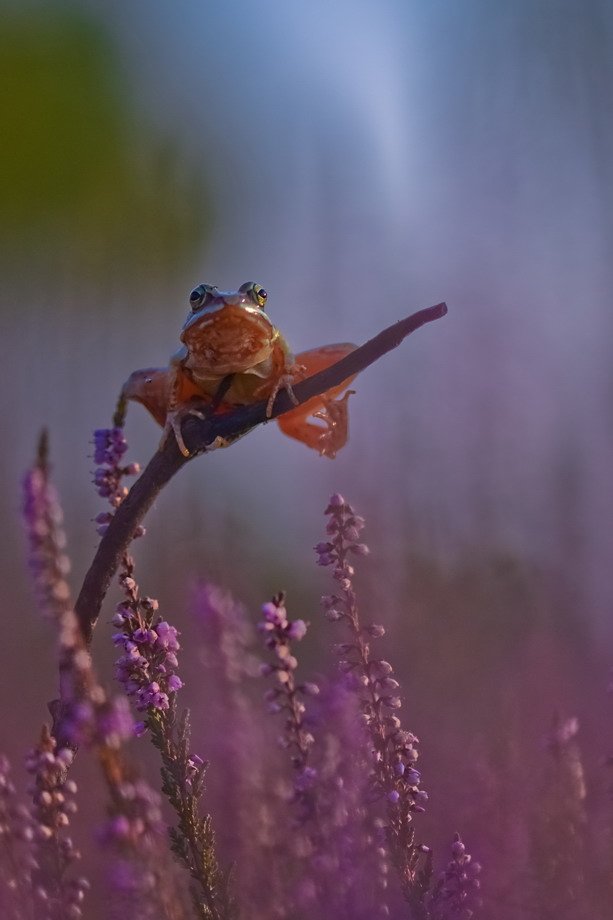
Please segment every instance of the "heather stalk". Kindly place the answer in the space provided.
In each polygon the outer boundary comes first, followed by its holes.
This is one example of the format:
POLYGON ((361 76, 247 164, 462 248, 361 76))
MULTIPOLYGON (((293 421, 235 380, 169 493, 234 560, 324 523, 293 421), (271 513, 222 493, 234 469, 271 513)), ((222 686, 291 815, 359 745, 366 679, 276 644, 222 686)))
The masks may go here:
POLYGON ((282 746, 288 750, 294 774, 293 798, 298 826, 303 826, 316 818, 316 801, 314 791, 317 772, 310 764, 310 753, 315 739, 305 723, 306 706, 302 698, 318 695, 319 687, 314 683, 297 683, 295 673, 298 663, 292 649, 292 643, 302 640, 307 631, 307 624, 302 620, 289 620, 285 606, 285 595, 280 593, 262 607, 262 619, 257 626, 263 634, 266 648, 273 653, 273 662, 261 665, 261 675, 274 678, 274 686, 265 694, 270 713, 283 713, 285 717, 283 734, 280 740, 282 746))
MULTIPOLYGON (((68 870, 79 855, 66 833, 70 816, 76 809, 76 784, 67 777, 76 749, 83 744, 96 750, 110 796, 109 821, 104 837, 106 844, 114 841, 131 873, 129 913, 136 920, 162 916, 178 916, 165 910, 164 901, 168 887, 158 876, 154 885, 150 884, 151 867, 160 868, 160 825, 152 816, 159 812, 156 795, 127 768, 120 751, 122 744, 133 736, 133 721, 125 698, 109 698, 98 681, 70 599, 70 592, 65 576, 69 569, 68 559, 63 550, 66 542, 62 527, 61 505, 49 477, 46 439, 42 438, 36 465, 26 475, 24 513, 29 539, 30 563, 39 604, 44 613, 55 621, 59 637, 61 699, 54 704, 54 733, 45 726, 38 746, 28 758, 27 767, 32 774, 33 814, 35 825, 34 845, 37 853, 36 890, 43 901, 48 918, 77 918, 81 912, 80 904, 87 886, 85 880, 69 879, 68 870)), ((114 888, 126 906, 125 886, 116 884, 114 888)), ((119 872, 115 871, 113 880, 118 881, 119 872)))
POLYGON ((337 593, 322 598, 327 618, 345 624, 350 640, 337 646, 340 667, 358 698, 362 721, 370 747, 370 760, 368 796, 372 802, 386 801, 386 840, 392 862, 398 873, 404 898, 410 905, 415 920, 427 917, 425 897, 431 879, 431 857, 429 848, 416 843, 412 815, 424 812, 428 794, 419 788, 422 777, 416 768, 418 739, 413 733, 403 730, 397 712, 402 706, 391 663, 372 656, 370 642, 384 635, 384 627, 378 624, 361 625, 356 595, 353 586, 354 567, 349 560, 369 554, 368 546, 358 540, 366 523, 341 496, 337 494, 332 496, 325 512, 329 519, 326 529, 328 539, 316 546, 318 565, 333 567, 333 577, 338 586, 337 593))
POLYGON ((297 682, 296 675, 298 661, 294 652, 294 644, 302 640, 307 633, 307 624, 301 619, 288 619, 284 594, 280 593, 262 607, 262 618, 258 624, 266 648, 271 654, 271 661, 261 665, 261 675, 272 680, 274 685, 264 694, 269 712, 283 717, 283 731, 279 739, 280 746, 288 752, 293 772, 292 792, 289 804, 292 809, 290 844, 285 855, 295 857, 295 878, 285 898, 290 917, 301 915, 327 917, 339 917, 344 894, 343 883, 337 876, 339 862, 335 847, 336 841, 330 827, 326 827, 326 804, 323 800, 319 771, 313 761, 314 737, 309 727, 313 720, 306 710, 306 698, 319 696, 319 686, 312 682, 297 682))
POLYGON ((429 904, 429 912, 430 920, 470 920, 481 903, 479 898, 480 882, 478 877, 481 871, 480 864, 473 861, 458 833, 456 833, 451 847, 451 859, 439 877, 433 888, 429 904))
POLYGON ((233 888, 240 896, 241 905, 247 905, 251 920, 270 920, 277 915, 284 899, 281 893, 285 873, 280 872, 276 844, 279 825, 279 802, 270 779, 272 774, 270 732, 260 708, 254 705, 247 689, 257 675, 259 662, 252 650, 254 630, 245 609, 227 589, 202 580, 194 586, 190 606, 201 637, 199 683, 202 698, 207 700, 206 712, 200 720, 199 729, 215 769, 207 777, 208 796, 222 805, 223 819, 216 828, 217 850, 227 861, 234 860, 233 888), (268 883, 261 883, 265 873, 268 883))
POLYGON ((31 882, 32 870, 36 868, 32 847, 34 829, 30 810, 18 801, 15 787, 11 779, 9 760, 0 754, 0 915, 7 920, 35 920, 35 909, 31 882))
MULTIPOLYGON (((171 850, 189 872, 192 879, 191 894, 194 907, 202 920, 225 920, 234 914, 227 885, 228 881, 217 864, 214 833, 210 814, 200 815, 207 764, 189 749, 190 732, 188 711, 178 716, 176 694, 183 684, 177 673, 179 643, 177 630, 157 614, 158 603, 154 598, 142 597, 134 575, 134 561, 127 551, 123 555, 119 569, 119 580, 124 599, 117 607, 113 622, 119 630, 112 639, 123 652, 117 662, 116 675, 142 718, 137 725, 137 733, 150 732, 152 742, 162 758, 162 790, 177 816, 177 827, 169 830, 171 850)), ((135 464, 121 465, 127 446, 122 428, 116 425, 113 429, 99 429, 94 434, 96 468, 94 479, 99 494, 108 500, 113 510, 97 517, 99 533, 104 533, 114 513, 128 493, 122 479, 138 470, 135 464)), ((139 527, 134 536, 143 536, 144 530, 139 527)), ((118 411, 115 421, 122 421, 118 411)))
POLYGON ((59 748, 47 726, 43 726, 39 743, 30 753, 26 761, 26 768, 33 778, 29 791, 33 800, 32 816, 34 824, 34 850, 37 866, 32 875, 33 888, 39 904, 37 916, 46 920, 78 920, 82 915, 81 903, 90 884, 85 878, 75 876, 69 871, 80 858, 80 853, 67 833, 71 815, 76 811, 76 784, 65 775, 73 760, 73 752, 67 748, 59 748))

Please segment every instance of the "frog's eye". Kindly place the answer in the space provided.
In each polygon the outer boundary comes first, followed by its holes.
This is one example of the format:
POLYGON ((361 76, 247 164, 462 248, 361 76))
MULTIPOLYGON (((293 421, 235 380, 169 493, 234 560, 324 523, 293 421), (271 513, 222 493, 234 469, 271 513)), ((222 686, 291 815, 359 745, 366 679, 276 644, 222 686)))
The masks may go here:
POLYGON ((192 291, 189 298, 189 302, 192 310, 196 310, 207 304, 213 297, 214 286, 206 284, 201 284, 192 291))
POLYGON ((253 301, 260 307, 263 309, 266 303, 268 295, 261 285, 251 282, 246 282, 239 288, 239 292, 248 293, 253 301))

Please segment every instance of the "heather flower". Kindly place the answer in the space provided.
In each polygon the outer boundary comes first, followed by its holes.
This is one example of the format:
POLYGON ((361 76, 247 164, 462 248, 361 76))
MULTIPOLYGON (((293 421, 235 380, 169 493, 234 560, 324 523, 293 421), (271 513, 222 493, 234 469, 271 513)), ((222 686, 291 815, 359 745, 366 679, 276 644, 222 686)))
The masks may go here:
MULTIPOLYGON (((120 582, 124 591, 124 599, 117 607, 113 623, 121 629, 113 637, 114 643, 123 651, 116 663, 116 676, 128 697, 133 698, 136 710, 149 715, 155 710, 166 711, 170 709, 172 696, 184 685, 176 672, 178 664, 177 652, 180 648, 177 630, 157 614, 158 604, 155 599, 139 596, 138 587, 133 577, 134 565, 132 558, 127 555, 123 562, 120 582)), ((148 725, 148 716, 144 721, 148 725)))
POLYGON ((479 863, 473 861, 457 832, 451 847, 451 859, 441 874, 433 889, 429 904, 430 920, 469 920, 480 905, 479 893, 480 885, 479 877, 481 870, 479 863))
MULTIPOLYGON (((128 490, 122 483, 125 476, 138 474, 140 467, 135 463, 121 465, 121 461, 128 448, 122 427, 115 427, 110 429, 97 429, 94 433, 93 439, 94 449, 94 461, 97 465, 94 475, 94 484, 99 495, 108 500, 112 507, 116 509, 127 494, 128 490)), ((107 514, 98 516, 99 532, 103 532, 111 517, 107 514)))
POLYGON ((63 515, 57 494, 50 479, 47 458, 47 441, 42 437, 37 462, 24 478, 24 515, 29 545, 29 560, 40 610, 56 622, 60 649, 60 680, 61 700, 55 704, 55 721, 54 730, 60 747, 71 746, 75 748, 82 744, 108 746, 116 748, 131 734, 131 720, 123 701, 109 699, 95 676, 72 604, 70 592, 65 576, 70 567, 68 558, 64 552, 66 540, 62 525, 63 515))
POLYGON ((337 647, 340 669, 359 701, 361 720, 371 746, 367 796, 370 802, 385 801, 386 820, 385 833, 391 859, 399 875, 404 896, 418 916, 429 883, 430 861, 427 848, 416 844, 413 823, 413 815, 424 811, 428 798, 427 793, 420 788, 421 776, 415 765, 418 758, 418 739, 413 733, 403 730, 397 713, 402 704, 391 664, 387 660, 374 658, 370 648, 370 640, 385 634, 382 624, 360 624, 356 595, 353 588, 354 568, 350 560, 354 556, 363 557, 369 553, 368 547, 359 540, 366 523, 338 493, 331 497, 325 513, 328 518, 326 533, 328 539, 315 547, 318 564, 332 568, 333 577, 337 584, 337 593, 325 596, 322 601, 328 619, 344 623, 349 632, 349 640, 337 647))
POLYGON ((315 805, 313 790, 317 775, 316 771, 309 763, 310 751, 315 739, 305 723, 305 706, 302 697, 317 695, 319 688, 313 682, 303 686, 294 679, 298 661, 292 651, 292 643, 302 640, 307 630, 307 625, 301 620, 289 621, 284 603, 285 597, 281 592, 262 607, 262 619, 257 625, 263 637, 265 647, 271 652, 272 661, 263 667, 262 676, 273 678, 273 686, 265 694, 270 712, 285 714, 284 729, 280 743, 289 751, 294 772, 293 799, 296 806, 296 817, 298 824, 304 824, 314 815, 315 805))
POLYGON ((33 580, 38 606, 42 614, 51 620, 62 621, 70 604, 70 589, 66 579, 70 569, 70 560, 64 551, 66 542, 62 525, 63 515, 56 490, 50 480, 47 462, 47 440, 44 434, 40 442, 37 462, 24 477, 23 490, 23 515, 29 547, 28 561, 33 580))
POLYGON ((303 640, 308 625, 302 620, 290 620, 287 614, 284 594, 279 594, 262 606, 262 617, 258 627, 271 660, 261 667, 261 674, 271 680, 272 685, 265 695, 268 711, 283 716, 283 732, 278 740, 281 747, 288 752, 293 771, 291 794, 285 797, 292 810, 291 830, 288 844, 280 843, 285 848, 286 878, 283 898, 288 917, 305 914, 325 918, 342 916, 341 909, 346 892, 338 877, 339 860, 335 848, 336 838, 330 833, 328 803, 323 801, 319 770, 313 759, 314 736, 309 726, 313 721, 312 714, 307 714, 306 701, 319 695, 320 687, 314 682, 300 683, 296 677, 298 662, 294 652, 294 643, 303 640))
POLYGON ((34 835, 29 808, 19 802, 14 785, 11 779, 9 760, 0 754, 0 915, 7 920, 33 920, 35 907, 32 896, 32 872, 36 865, 32 850, 32 842, 34 835))
POLYGON ((108 819, 99 834, 100 842, 114 856, 108 881, 113 893, 114 917, 129 917, 135 920, 157 920, 159 916, 187 917, 186 906, 181 904, 180 887, 175 883, 172 866, 165 857, 164 841, 166 832, 161 813, 160 797, 143 779, 129 779, 124 776, 112 788, 108 819))
MULTIPOLYGON (((77 787, 67 776, 76 748, 83 745, 96 749, 112 803, 112 814, 117 822, 132 823, 133 834, 124 841, 123 860, 131 860, 133 877, 139 881, 138 912, 132 910, 131 915, 145 918, 154 914, 162 885, 146 886, 143 881, 151 874, 143 869, 143 854, 152 848, 146 843, 151 837, 148 824, 140 814, 135 822, 136 788, 142 800, 148 787, 141 781, 126 782, 127 769, 118 752, 123 742, 133 736, 133 722, 126 699, 110 699, 98 682, 73 609, 67 584, 57 591, 58 580, 67 566, 57 555, 66 542, 61 528, 61 509, 49 479, 45 453, 41 450, 37 464, 26 479, 25 514, 30 542, 30 555, 39 597, 45 610, 57 620, 60 643, 61 699, 56 705, 55 738, 45 726, 40 745, 28 759, 28 768, 34 775, 33 791, 37 864, 35 890, 45 902, 46 917, 76 918, 82 914, 80 904, 87 886, 85 881, 68 877, 68 870, 79 855, 64 832, 76 807, 74 796, 77 787)), ((159 864, 159 841, 155 841, 157 857, 153 861, 159 864)))
MULTIPOLYGON (((116 663, 116 676, 128 697, 133 698, 135 707, 145 717, 135 726, 138 736, 149 730, 153 744, 159 750, 162 760, 162 789, 176 813, 179 826, 170 830, 171 849, 188 870, 192 879, 191 894, 194 907, 203 920, 222 920, 230 916, 231 906, 227 885, 217 864, 214 835, 210 815, 200 817, 199 812, 207 763, 189 751, 189 713, 185 711, 181 719, 177 718, 176 696, 183 683, 177 673, 179 644, 177 630, 157 613, 158 601, 141 595, 134 574, 134 561, 126 551, 121 559, 119 577, 124 597, 117 606, 113 623, 119 630, 112 639, 122 652, 116 663)), ((136 464, 121 466, 121 460, 128 447, 120 424, 123 410, 121 403, 115 416, 116 428, 97 430, 94 435, 95 459, 99 464, 94 479, 99 494, 108 500, 113 510, 97 520, 103 531, 128 492, 122 482, 125 476, 139 471, 136 464)), ((144 530, 140 527, 134 536, 143 536, 144 530)))
POLYGON ((43 726, 39 744, 29 755, 26 761, 26 768, 33 778, 30 789, 33 799, 32 820, 33 844, 36 866, 32 873, 32 886, 38 902, 37 916, 46 920, 78 920, 82 915, 82 902, 89 885, 86 879, 76 876, 69 871, 81 857, 68 833, 71 817, 77 809, 75 798, 77 787, 66 775, 75 754, 68 748, 58 748, 47 727, 43 726))
POLYGON ((199 694, 208 702, 199 719, 198 732, 202 736, 213 768, 207 778, 208 795, 212 801, 219 803, 221 821, 216 822, 217 846, 225 859, 234 863, 235 888, 253 919, 268 920, 276 916, 284 900, 276 851, 277 831, 280 825, 279 802, 275 786, 271 779, 274 775, 272 760, 275 753, 269 725, 247 691, 258 674, 258 661, 252 650, 255 630, 244 608, 229 591, 209 582, 201 581, 194 586, 190 606, 201 638, 200 649, 199 694), (267 877, 267 885, 261 884, 264 873, 267 877))
MULTIPOLYGON (((325 891, 325 905, 321 917, 350 920, 372 920, 376 917, 387 917, 393 896, 387 886, 388 862, 382 823, 365 801, 364 778, 368 769, 362 731, 355 718, 355 701, 344 680, 324 687, 320 695, 315 723, 318 742, 318 774, 317 795, 320 848, 312 859, 325 891)), ((400 909, 404 915, 404 904, 400 909)))

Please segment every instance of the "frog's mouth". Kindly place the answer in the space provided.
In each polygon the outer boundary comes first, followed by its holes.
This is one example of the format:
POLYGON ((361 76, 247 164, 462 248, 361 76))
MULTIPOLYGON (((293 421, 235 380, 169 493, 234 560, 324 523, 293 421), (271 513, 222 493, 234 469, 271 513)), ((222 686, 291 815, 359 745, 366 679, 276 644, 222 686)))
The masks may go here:
POLYGON ((277 333, 270 319, 261 309, 249 305, 223 303, 204 308, 188 318, 182 330, 181 339, 187 347, 189 353, 188 364, 200 371, 222 374, 245 372, 269 358, 277 333))

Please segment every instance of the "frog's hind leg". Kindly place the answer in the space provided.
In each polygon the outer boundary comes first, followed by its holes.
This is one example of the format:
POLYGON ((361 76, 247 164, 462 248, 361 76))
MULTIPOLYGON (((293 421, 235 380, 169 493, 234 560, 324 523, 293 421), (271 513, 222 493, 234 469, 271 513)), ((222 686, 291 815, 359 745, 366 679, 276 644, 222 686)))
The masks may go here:
MULTIPOLYGON (((323 456, 333 458, 348 440, 348 398, 354 391, 346 391, 355 374, 325 393, 311 399, 278 417, 277 421, 283 433, 302 442, 317 451, 323 456), (323 423, 317 425, 315 418, 323 423)), ((309 377, 330 366, 357 348, 352 343, 340 343, 325 346, 298 354, 295 359, 297 363, 305 367, 304 377, 309 377)))

